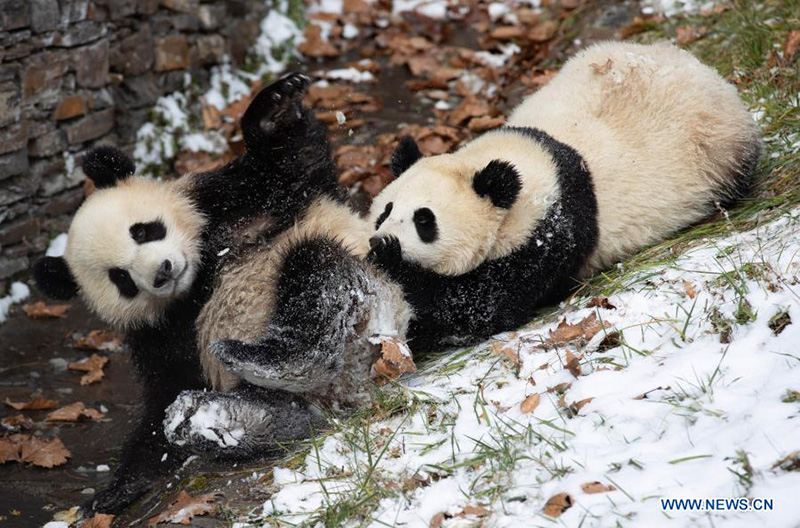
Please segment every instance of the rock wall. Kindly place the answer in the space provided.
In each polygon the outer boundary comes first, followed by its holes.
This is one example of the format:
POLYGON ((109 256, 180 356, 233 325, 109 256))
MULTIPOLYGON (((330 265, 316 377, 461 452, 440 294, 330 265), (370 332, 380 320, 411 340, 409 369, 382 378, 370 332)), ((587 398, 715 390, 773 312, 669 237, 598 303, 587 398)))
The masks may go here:
POLYGON ((149 109, 160 96, 183 88, 187 72, 202 86, 208 82, 210 68, 228 55, 234 63, 242 63, 259 32, 259 25, 267 10, 264 0, 0 0, 0 297, 8 278, 27 269, 34 258, 45 250, 52 235, 67 229, 70 213, 78 207, 83 197, 83 172, 75 169, 85 151, 97 143, 131 146, 137 130, 148 118, 149 109))

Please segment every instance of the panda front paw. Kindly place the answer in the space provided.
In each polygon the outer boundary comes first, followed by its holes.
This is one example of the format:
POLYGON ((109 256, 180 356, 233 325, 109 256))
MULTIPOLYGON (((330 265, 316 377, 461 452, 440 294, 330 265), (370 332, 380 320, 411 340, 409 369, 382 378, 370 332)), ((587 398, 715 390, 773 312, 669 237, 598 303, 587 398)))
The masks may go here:
POLYGON ((294 120, 297 116, 305 92, 311 81, 311 77, 302 73, 291 73, 267 87, 264 93, 257 96, 268 100, 268 108, 261 117, 261 129, 272 131, 278 129, 278 124, 285 119, 294 120))
POLYGON ((370 242, 371 249, 367 255, 367 260, 371 263, 385 269, 390 269, 402 262, 402 250, 400 242, 398 238, 394 236, 386 236, 379 238, 373 237, 370 242))

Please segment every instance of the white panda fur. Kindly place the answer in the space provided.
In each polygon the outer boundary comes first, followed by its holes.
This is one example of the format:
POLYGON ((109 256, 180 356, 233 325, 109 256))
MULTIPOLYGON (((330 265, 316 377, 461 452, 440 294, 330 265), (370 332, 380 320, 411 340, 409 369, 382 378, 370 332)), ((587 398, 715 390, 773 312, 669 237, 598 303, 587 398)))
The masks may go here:
MULTIPOLYGON (((739 98, 735 88, 687 52, 670 45, 643 45, 628 43, 604 43, 590 47, 569 60, 553 80, 521 103, 508 118, 508 127, 533 127, 574 148, 586 160, 597 198, 599 237, 596 248, 583 267, 582 276, 597 271, 709 215, 716 202, 724 201, 739 188, 739 166, 747 153, 760 149, 759 130, 739 98)), ((486 260, 503 257, 524 244, 559 190, 551 156, 520 135, 500 128, 469 143, 454 153, 421 159, 387 187, 374 202, 370 216, 376 220, 390 201, 396 208, 376 232, 375 237, 397 236, 406 258, 444 275, 461 275, 486 260), (471 189, 472 176, 495 158, 511 162, 521 176, 522 190, 510 210, 498 209, 471 189), (433 244, 422 243, 415 235, 409 212, 424 206, 434 209, 442 236, 433 244)))

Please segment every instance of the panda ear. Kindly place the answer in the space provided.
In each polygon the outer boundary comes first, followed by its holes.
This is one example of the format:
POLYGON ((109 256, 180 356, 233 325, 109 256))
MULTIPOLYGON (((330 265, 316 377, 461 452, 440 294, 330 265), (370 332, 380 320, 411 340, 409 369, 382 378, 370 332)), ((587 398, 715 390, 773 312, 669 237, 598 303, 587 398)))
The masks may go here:
POLYGON ((115 186, 118 181, 123 180, 133 175, 135 171, 135 165, 132 159, 123 152, 115 147, 107 146, 102 146, 93 149, 86 154, 83 161, 83 169, 86 175, 91 178, 97 188, 103 188, 115 186))
POLYGON ((395 177, 398 177, 415 163, 423 156, 414 139, 409 136, 405 136, 400 139, 399 144, 392 156, 390 163, 390 168, 395 177))
POLYGON ((35 263, 33 270, 34 278, 39 289, 48 297, 55 300, 68 300, 74 298, 78 291, 78 286, 70 270, 66 261, 63 257, 44 257, 35 263))
POLYGON ((497 160, 493 160, 483 169, 475 174, 473 181, 473 188, 479 196, 490 198, 494 206, 506 209, 510 209, 515 202, 521 189, 521 176, 514 166, 508 162, 497 160))

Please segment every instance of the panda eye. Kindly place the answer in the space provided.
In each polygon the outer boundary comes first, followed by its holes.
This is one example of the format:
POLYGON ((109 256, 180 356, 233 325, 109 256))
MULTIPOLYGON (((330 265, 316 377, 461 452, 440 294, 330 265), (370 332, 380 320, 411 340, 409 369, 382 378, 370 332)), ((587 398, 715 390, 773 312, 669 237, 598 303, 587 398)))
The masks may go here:
POLYGON ((428 208, 420 208, 414 212, 413 219, 418 235, 423 242, 428 243, 434 242, 438 237, 438 229, 435 214, 428 208))
POLYGON ((111 268, 108 272, 109 278, 119 291, 120 295, 126 298, 134 298, 138 293, 140 291, 132 279, 128 271, 121 268, 111 268))
POLYGON ((376 221, 375 227, 376 231, 388 217, 391 213, 393 206, 393 202, 388 202, 382 214, 378 217, 376 221))
POLYGON ((131 226, 129 230, 131 238, 138 244, 142 244, 164 239, 166 235, 166 226, 159 220, 146 223, 138 223, 131 226))

